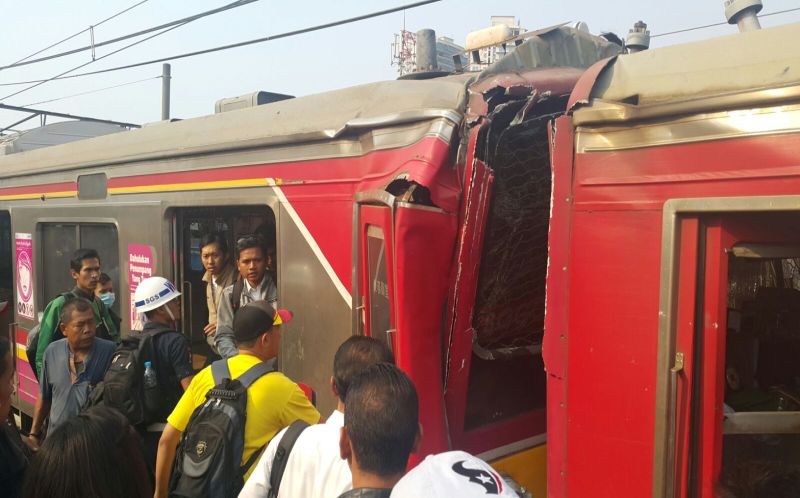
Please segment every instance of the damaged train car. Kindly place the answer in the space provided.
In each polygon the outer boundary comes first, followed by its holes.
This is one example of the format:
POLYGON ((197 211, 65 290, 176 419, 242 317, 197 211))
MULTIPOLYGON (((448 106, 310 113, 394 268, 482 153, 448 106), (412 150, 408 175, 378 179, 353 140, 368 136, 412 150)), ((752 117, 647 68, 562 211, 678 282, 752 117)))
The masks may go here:
POLYGON ((553 194, 544 350, 548 381, 548 497, 600 497, 713 498, 731 481, 745 489, 780 489, 794 497, 800 460, 800 209, 800 27, 798 23, 612 58, 589 68, 576 85, 567 112, 552 124, 553 194))
POLYGON ((203 332, 207 314, 199 243, 203 233, 222 232, 230 241, 257 231, 275 243, 274 276, 280 305, 296 313, 283 336, 280 367, 288 376, 315 389, 323 413, 335 408, 328 386, 333 353, 350 334, 367 334, 388 342, 401 366, 418 385, 424 434, 421 455, 455 448, 479 454, 540 497, 545 493, 546 383, 541 353, 544 313, 551 182, 548 123, 565 112, 570 92, 585 68, 620 51, 619 46, 566 26, 531 33, 509 58, 480 74, 461 74, 425 80, 382 82, 176 122, 163 122, 135 130, 0 157, 1 293, 15 305, 2 317, 15 343, 18 388, 14 404, 23 416, 31 413, 39 390, 27 361, 26 338, 47 302, 70 285, 67 261, 77 247, 97 247, 105 270, 116 282, 123 334, 133 333, 139 326, 131 293, 142 276, 161 275, 171 278, 184 295, 182 325, 198 367, 210 353, 203 332))

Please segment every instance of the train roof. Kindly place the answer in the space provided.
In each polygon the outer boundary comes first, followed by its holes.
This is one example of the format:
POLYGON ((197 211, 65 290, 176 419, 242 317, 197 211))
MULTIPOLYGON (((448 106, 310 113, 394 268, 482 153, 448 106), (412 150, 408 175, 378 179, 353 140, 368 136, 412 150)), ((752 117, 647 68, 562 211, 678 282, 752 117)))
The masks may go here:
POLYGON ((457 122, 462 118, 466 100, 465 77, 415 81, 400 80, 374 83, 228 112, 173 122, 161 122, 125 133, 103 136, 66 144, 0 157, 0 178, 34 173, 200 154, 228 150, 337 139, 353 130, 417 122, 445 116, 457 122))
POLYGON ((653 117, 659 107, 667 114, 681 112, 678 108, 669 109, 663 104, 684 102, 683 109, 687 112, 697 112, 714 108, 735 107, 745 104, 767 104, 772 101, 796 99, 800 96, 797 88, 791 92, 790 87, 800 85, 800 23, 787 25, 655 49, 617 57, 601 70, 587 72, 586 78, 596 77, 587 96, 573 95, 573 102, 579 106, 591 103, 590 107, 576 111, 576 122, 582 124, 594 121, 609 121, 653 117), (782 92, 778 88, 787 89, 782 92))
MULTIPOLYGON (((589 33, 566 26, 555 26, 527 34, 525 41, 511 54, 482 73, 467 73, 426 80, 403 80, 379 82, 228 112, 174 122, 158 122, 130 132, 0 157, 0 178, 88 167, 162 159, 225 151, 341 139, 353 131, 411 123, 445 117, 459 123, 466 111, 471 85, 478 81, 477 91, 485 91, 487 86, 502 86, 526 82, 525 73, 531 69, 566 66, 584 68, 603 58, 616 54, 620 47, 589 33)), ((574 73, 559 74, 557 81, 574 80, 574 73)), ((544 85, 554 82, 552 74, 544 78, 544 85)))

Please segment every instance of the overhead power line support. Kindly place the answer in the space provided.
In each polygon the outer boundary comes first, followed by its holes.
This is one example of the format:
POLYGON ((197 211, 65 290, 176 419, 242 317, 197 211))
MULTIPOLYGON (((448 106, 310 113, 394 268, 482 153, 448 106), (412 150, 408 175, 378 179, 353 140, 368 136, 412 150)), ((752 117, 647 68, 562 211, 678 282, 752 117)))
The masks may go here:
POLYGON ((0 109, 30 113, 31 116, 10 126, 0 129, 0 132, 8 129, 32 118, 38 116, 43 119, 49 116, 71 119, 82 121, 103 123, 116 125, 129 128, 141 128, 141 125, 130 123, 90 117, 56 112, 32 108, 9 105, 0 103, 0 109))
POLYGON ((171 65, 165 62, 162 66, 162 94, 161 117, 162 120, 170 120, 170 92, 171 70, 171 65))
MULTIPOLYGON (((357 22, 442 1, 443 0, 421 0, 412 3, 371 13, 327 23, 255 39, 245 41, 166 57, 89 72, 71 75, 66 74, 88 64, 87 63, 56 76, 46 79, 9 83, 0 83, 0 87, 5 86, 12 86, 36 83, 43 83, 52 81, 100 74, 186 58, 237 48, 249 45, 272 41, 357 22)), ((149 39, 145 39, 102 56, 97 59, 97 61, 149 39)), ((2 98, 4 100, 31 88, 28 88, 2 98)), ((168 31, 168 29, 150 37, 158 36, 168 31)))

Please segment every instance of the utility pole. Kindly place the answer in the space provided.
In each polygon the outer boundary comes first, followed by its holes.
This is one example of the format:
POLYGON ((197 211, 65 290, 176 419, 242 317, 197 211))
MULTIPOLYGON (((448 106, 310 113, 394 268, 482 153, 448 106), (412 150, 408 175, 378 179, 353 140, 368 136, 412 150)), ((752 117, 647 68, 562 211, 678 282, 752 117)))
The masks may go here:
POLYGON ((164 63, 162 67, 162 95, 161 118, 163 120, 170 120, 170 91, 171 69, 171 65, 168 63, 164 63))

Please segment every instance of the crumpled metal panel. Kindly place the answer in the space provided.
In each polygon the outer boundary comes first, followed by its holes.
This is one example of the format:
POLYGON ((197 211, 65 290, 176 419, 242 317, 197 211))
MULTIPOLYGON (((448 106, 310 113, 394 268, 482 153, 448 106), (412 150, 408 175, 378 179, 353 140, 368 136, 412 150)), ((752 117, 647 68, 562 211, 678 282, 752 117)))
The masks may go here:
POLYGON ((566 26, 560 26, 541 30, 527 35, 531 36, 528 40, 516 47, 514 51, 481 73, 479 80, 493 75, 549 67, 562 67, 587 68, 600 60, 620 54, 623 48, 618 45, 610 42, 601 37, 566 26))

